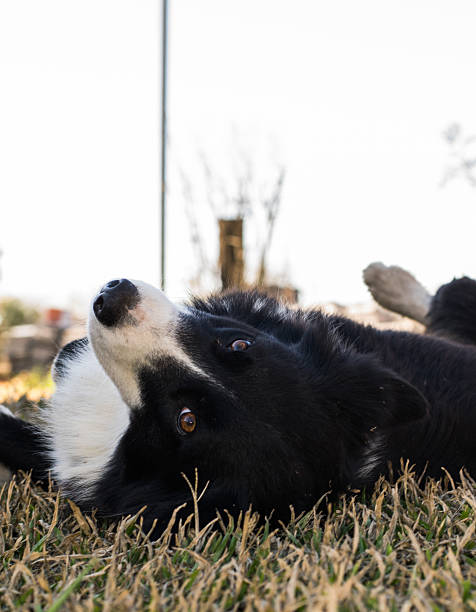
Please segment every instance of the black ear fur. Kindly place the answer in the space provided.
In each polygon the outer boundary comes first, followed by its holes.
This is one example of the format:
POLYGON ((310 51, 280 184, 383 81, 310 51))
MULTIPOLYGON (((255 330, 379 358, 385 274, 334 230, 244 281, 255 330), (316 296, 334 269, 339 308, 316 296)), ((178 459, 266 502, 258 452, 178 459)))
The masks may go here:
POLYGON ((336 405, 338 414, 342 415, 351 422, 353 426, 363 431, 376 427, 387 429, 397 427, 422 418, 428 414, 429 404, 423 395, 411 384, 389 369, 381 365, 377 359, 371 356, 359 354, 352 351, 347 351, 339 357, 335 356, 330 368, 327 368, 326 376, 321 378, 320 393, 324 394, 326 400, 336 405))

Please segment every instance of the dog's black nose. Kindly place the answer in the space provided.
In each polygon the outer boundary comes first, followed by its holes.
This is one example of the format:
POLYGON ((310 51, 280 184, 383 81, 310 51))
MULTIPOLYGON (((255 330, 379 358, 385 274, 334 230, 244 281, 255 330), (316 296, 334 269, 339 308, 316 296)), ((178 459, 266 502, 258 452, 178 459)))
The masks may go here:
POLYGON ((112 280, 103 287, 95 300, 93 304, 93 310, 98 321, 104 325, 109 326, 113 326, 119 324, 129 310, 135 307, 139 301, 139 292, 135 285, 125 278, 118 280, 112 280))

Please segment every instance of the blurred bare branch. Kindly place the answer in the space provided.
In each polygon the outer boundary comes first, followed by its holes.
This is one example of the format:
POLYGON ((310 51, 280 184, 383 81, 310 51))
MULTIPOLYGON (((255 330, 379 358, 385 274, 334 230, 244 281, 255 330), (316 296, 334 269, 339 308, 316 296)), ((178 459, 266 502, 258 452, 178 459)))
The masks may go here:
POLYGON ((279 211, 281 203, 281 198, 285 175, 285 170, 282 166, 279 170, 271 195, 262 199, 261 203, 265 211, 267 230, 266 235, 261 252, 259 268, 257 278, 257 284, 260 286, 264 284, 266 280, 267 269, 266 262, 266 258, 270 248, 274 231, 276 221, 279 211))
MULTIPOLYGON (((203 222, 203 218, 197 216, 202 202, 206 203, 217 225, 226 220, 244 220, 248 229, 250 219, 253 218, 253 231, 258 237, 258 263, 256 277, 251 283, 261 285, 267 282, 267 258, 272 241, 275 227, 281 204, 282 191, 285 177, 285 168, 279 164, 274 164, 277 168, 272 179, 259 184, 257 176, 257 165, 247 151, 234 147, 231 171, 226 178, 214 169, 206 153, 202 151, 198 153, 201 178, 197 178, 197 184, 193 185, 188 175, 181 169, 180 176, 186 212, 189 222, 190 234, 194 251, 200 270, 209 272, 214 269, 207 257, 206 241, 203 236, 199 220, 203 222), (201 193, 201 197, 197 197, 197 193, 201 193)), ((242 265, 244 260, 238 257, 242 265)))
POLYGON ((197 207, 197 202, 194 196, 193 188, 190 180, 184 170, 179 169, 185 207, 185 211, 189 222, 190 236, 192 245, 200 271, 207 270, 210 266, 205 251, 199 226, 196 215, 197 207))

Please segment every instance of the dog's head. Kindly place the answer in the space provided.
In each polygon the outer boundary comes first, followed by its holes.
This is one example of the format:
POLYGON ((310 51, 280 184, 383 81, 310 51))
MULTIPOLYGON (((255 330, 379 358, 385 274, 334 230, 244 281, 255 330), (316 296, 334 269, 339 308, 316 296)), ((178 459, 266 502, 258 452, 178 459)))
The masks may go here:
POLYGON ((130 410, 130 424, 117 449, 111 466, 118 489, 130 490, 138 502, 161 508, 159 497, 174 499, 186 487, 183 474, 191 478, 196 467, 201 485, 209 482, 211 505, 228 509, 253 507, 265 514, 273 511, 284 517, 291 504, 298 511, 308 508, 331 486, 345 487, 358 469, 373 431, 387 431, 426 414, 426 402, 417 390, 369 356, 358 354, 341 340, 336 322, 317 312, 291 311, 274 300, 255 293, 239 292, 199 300, 179 309, 161 291, 141 282, 123 279, 109 282, 92 303, 89 321, 89 335, 95 354, 130 410), (147 493, 141 498, 141 485, 147 493))

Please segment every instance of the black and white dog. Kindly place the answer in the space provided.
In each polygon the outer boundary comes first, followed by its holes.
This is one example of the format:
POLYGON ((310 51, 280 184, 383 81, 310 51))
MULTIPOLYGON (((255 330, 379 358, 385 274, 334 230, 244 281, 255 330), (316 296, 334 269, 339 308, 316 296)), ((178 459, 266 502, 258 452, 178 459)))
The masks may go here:
MULTIPOLYGON (((309 509, 329 489, 338 492, 371 484, 391 466, 397 470, 403 457, 428 476, 441 477, 443 466, 455 479, 463 467, 476 476, 476 348, 453 341, 476 342, 476 282, 467 279, 444 286, 433 300, 427 294, 401 289, 421 308, 430 329, 435 324, 440 335, 448 329, 454 341, 408 333, 376 330, 339 316, 330 316, 317 311, 290 310, 274 299, 252 292, 234 292, 191 301, 186 307, 176 307, 162 292, 144 283, 122 279, 108 282, 91 305, 88 338, 70 343, 60 352, 52 368, 57 390, 47 406, 42 427, 17 419, 4 408, 0 416, 0 461, 12 470, 32 470, 34 478, 45 479, 49 472, 65 493, 85 509, 97 508, 103 517, 133 514, 145 505, 145 528, 157 518, 159 530, 166 525, 174 508, 186 502, 185 513, 192 511, 190 488, 183 475, 193 482, 197 467, 200 491, 208 485, 198 505, 203 522, 212 519, 219 508, 235 514, 251 505, 262 514, 286 520, 291 504, 297 513, 309 509)), ((395 288, 395 282, 380 269, 380 281, 370 267, 366 279, 375 296, 375 286, 395 288)))

